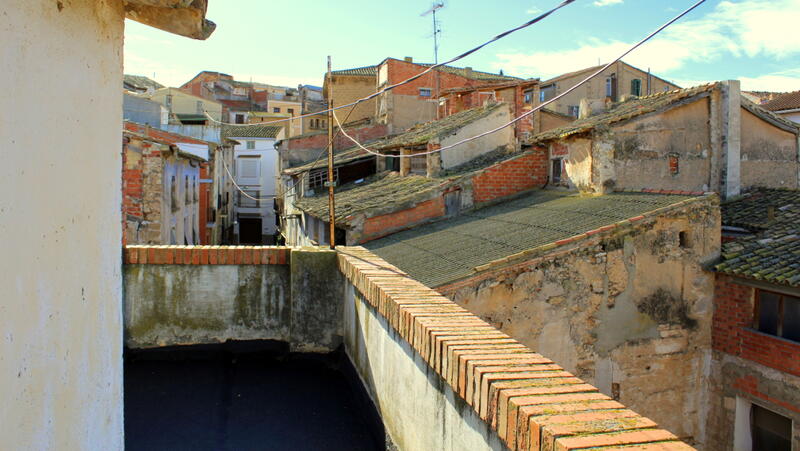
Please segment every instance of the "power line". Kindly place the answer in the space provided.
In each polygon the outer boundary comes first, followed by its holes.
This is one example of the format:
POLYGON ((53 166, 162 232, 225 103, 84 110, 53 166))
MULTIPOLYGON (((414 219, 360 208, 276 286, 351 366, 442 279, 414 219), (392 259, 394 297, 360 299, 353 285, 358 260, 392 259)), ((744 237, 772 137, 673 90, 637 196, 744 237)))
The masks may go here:
MULTIPOLYGON (((514 28, 510 29, 495 36, 489 40, 446 61, 441 63, 435 63, 420 73, 410 77, 405 80, 385 87, 369 95, 350 103, 312 113, 303 114, 290 118, 261 123, 257 125, 266 125, 289 121, 317 115, 355 105, 369 100, 395 88, 404 85, 413 81, 440 67, 445 66, 468 56, 501 39, 515 32, 528 27, 544 19, 558 10, 574 2, 576 0, 564 0, 553 8, 526 22, 514 28)), ((229 124, 213 119, 205 112, 206 116, 213 122, 231 126, 247 126, 253 124, 229 124)))
MULTIPOLYGON (((568 94, 598 75, 615 63, 646 42, 654 36, 687 14, 707 0, 700 0, 655 30, 618 56, 613 60, 578 83, 555 97, 537 106, 508 122, 495 128, 446 146, 433 150, 404 155, 398 155, 384 154, 368 149, 356 140, 343 131, 343 134, 356 144, 360 148, 371 154, 384 157, 407 158, 435 153, 450 149, 465 143, 473 141, 501 130, 515 123, 568 94)), ((335 111, 334 118, 336 118, 335 111)))

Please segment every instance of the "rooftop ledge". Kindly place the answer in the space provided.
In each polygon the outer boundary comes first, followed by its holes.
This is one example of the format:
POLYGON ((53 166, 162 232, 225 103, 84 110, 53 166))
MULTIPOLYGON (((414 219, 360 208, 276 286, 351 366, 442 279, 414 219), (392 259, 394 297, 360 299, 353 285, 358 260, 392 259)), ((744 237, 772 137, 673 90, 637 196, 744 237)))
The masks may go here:
MULTIPOLYGON (((361 247, 341 247, 336 249, 253 246, 129 246, 125 248, 126 300, 129 292, 147 293, 151 299, 160 299, 159 285, 170 277, 148 282, 148 273, 164 271, 186 272, 202 268, 204 280, 220 280, 232 285, 238 283, 229 274, 257 268, 268 277, 257 285, 290 281, 287 291, 312 289, 320 292, 313 296, 292 294, 282 300, 290 306, 293 328, 305 323, 326 323, 326 330, 339 330, 344 347, 380 413, 388 433, 399 449, 454 449, 571 450, 595 447, 631 447, 648 450, 687 450, 694 449, 646 417, 642 417, 540 354, 536 353, 432 289, 408 277, 405 273, 361 247), (325 298, 311 309, 307 299, 325 298), (227 271, 228 278, 209 275, 215 271, 227 271)), ((180 311, 188 311, 195 299, 201 299, 206 313, 210 302, 227 302, 226 298, 210 299, 207 283, 183 301, 180 311)), ((281 318, 267 318, 268 325, 281 318)))
POLYGON ((212 34, 216 27, 214 23, 205 18, 208 0, 125 0, 125 6, 126 18, 175 34, 199 40, 205 40, 212 34))

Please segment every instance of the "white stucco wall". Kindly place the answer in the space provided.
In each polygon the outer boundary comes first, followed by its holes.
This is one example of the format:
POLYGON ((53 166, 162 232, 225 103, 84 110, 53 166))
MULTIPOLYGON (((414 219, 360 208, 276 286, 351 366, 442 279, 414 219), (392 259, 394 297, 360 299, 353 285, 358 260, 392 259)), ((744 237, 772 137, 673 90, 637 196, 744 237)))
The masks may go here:
POLYGON ((234 151, 236 164, 235 175, 237 183, 243 188, 256 190, 260 192, 258 199, 270 199, 259 201, 260 208, 237 207, 237 213, 260 215, 262 219, 262 235, 273 235, 276 231, 274 208, 272 200, 275 196, 276 192, 277 164, 278 154, 275 148, 276 138, 246 138, 232 137, 232 139, 241 144, 235 144, 234 151), (259 176, 258 181, 243 178, 239 172, 238 159, 242 157, 259 157, 259 176), (247 149, 247 141, 251 141, 255 144, 253 149, 247 149))
POLYGON ((121 0, 3 0, 0 4, 0 58, 5 68, 0 73, 0 211, 0 288, 0 450, 86 449, 111 450, 123 448, 121 278, 121 169, 123 8, 121 0))

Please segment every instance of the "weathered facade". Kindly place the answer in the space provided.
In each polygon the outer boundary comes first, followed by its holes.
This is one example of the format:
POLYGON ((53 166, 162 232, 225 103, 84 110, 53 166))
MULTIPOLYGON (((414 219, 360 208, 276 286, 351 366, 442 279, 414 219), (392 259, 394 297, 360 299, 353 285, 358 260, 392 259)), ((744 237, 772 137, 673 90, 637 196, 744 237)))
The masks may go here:
POLYGON ((800 168, 798 161, 798 127, 740 97, 738 81, 729 81, 662 93, 623 102, 609 109, 567 125, 532 137, 527 143, 548 146, 550 158, 549 180, 551 185, 589 192, 606 192, 618 189, 639 189, 714 191, 725 197, 735 196, 745 189, 755 186, 797 188, 800 168))
POLYGON ((209 121, 206 115, 210 116, 214 121, 223 121, 223 105, 213 100, 193 95, 176 88, 162 88, 154 92, 150 97, 150 99, 159 103, 167 109, 170 123, 179 124, 204 125, 208 125, 209 121))
POLYGON ((717 266, 713 336, 712 378, 708 424, 714 449, 753 449, 790 450, 800 448, 800 272, 798 268, 800 243, 798 239, 800 212, 800 190, 758 190, 723 205, 723 241, 722 260, 717 266))
POLYGON ((703 268, 719 256, 719 213, 715 196, 665 195, 618 193, 589 198, 544 190, 466 214, 458 218, 402 232, 367 244, 368 249, 445 295, 499 329, 562 365, 566 370, 597 385, 602 392, 650 416, 688 443, 704 445, 709 383, 713 285, 714 277, 703 268))
MULTIPOLYGON (((581 112, 581 103, 584 98, 591 103, 617 102, 629 97, 645 96, 676 89, 680 87, 661 78, 623 62, 619 61, 595 77, 549 106, 554 111, 577 118, 591 112, 585 111, 581 112)), ((599 65, 558 76, 540 83, 541 89, 541 102, 547 101, 576 85, 589 75, 605 66, 599 65)))
MULTIPOLYGON (((377 73, 376 66, 366 66, 364 67, 333 71, 329 78, 326 74, 323 86, 323 95, 328 105, 336 107, 354 102, 359 99, 374 93, 377 82, 377 73)), ((366 119, 375 119, 376 109, 376 99, 373 98, 358 105, 337 111, 343 124, 366 119)))

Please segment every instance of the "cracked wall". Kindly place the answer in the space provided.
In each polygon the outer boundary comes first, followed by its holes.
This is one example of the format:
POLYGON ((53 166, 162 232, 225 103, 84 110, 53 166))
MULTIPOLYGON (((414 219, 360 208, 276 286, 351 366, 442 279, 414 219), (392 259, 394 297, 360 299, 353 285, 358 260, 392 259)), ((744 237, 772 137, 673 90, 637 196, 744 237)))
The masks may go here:
POLYGON ((651 418, 689 443, 703 445, 706 398, 710 359, 713 274, 704 271, 702 265, 719 255, 720 214, 711 202, 690 205, 647 220, 631 229, 593 240, 587 244, 498 271, 493 277, 447 294, 452 299, 531 348, 550 358, 641 414, 651 418))

